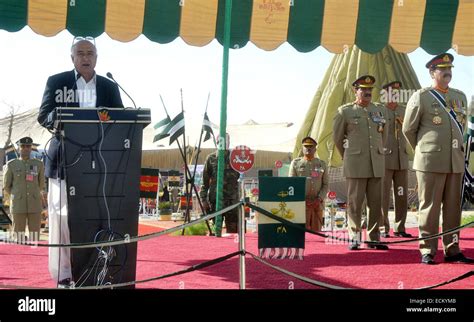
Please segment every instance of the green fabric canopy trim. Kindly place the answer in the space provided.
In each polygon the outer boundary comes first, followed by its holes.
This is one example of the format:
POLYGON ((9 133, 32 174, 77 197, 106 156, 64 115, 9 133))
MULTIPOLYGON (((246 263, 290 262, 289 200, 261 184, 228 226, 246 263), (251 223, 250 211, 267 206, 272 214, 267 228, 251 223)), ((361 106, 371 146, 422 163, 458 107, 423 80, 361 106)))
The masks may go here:
POLYGON ((355 42, 360 49, 368 53, 376 53, 383 49, 387 45, 389 36, 393 4, 393 0, 387 0, 383 1, 377 0, 360 0, 359 5, 359 12, 357 26, 356 37, 355 42))
MULTIPOLYGON (((401 0, 359 0, 358 11, 353 13, 358 16, 354 39, 355 44, 363 51, 369 53, 377 53, 388 45, 390 34, 393 6, 402 5, 401 0)), ((326 5, 326 0, 290 0, 287 42, 300 52, 309 52, 321 45, 321 39, 331 35, 323 35, 324 10, 326 5)), ((430 54, 438 54, 448 50, 453 46, 452 42, 459 4, 459 0, 426 0, 425 12, 420 39, 420 47, 430 54)), ((152 41, 164 44, 172 41, 180 36, 181 13, 184 0, 146 0, 144 13, 142 33, 152 41)), ((106 11, 106 0, 66 0, 67 6, 66 29, 75 36, 90 36, 97 37, 105 31, 106 11)), ((254 0, 234 0, 232 11, 231 48, 242 48, 249 42, 250 38, 254 0)), ((12 32, 18 31, 28 24, 28 0, 0 0, 0 29, 12 32)), ((216 21, 215 37, 222 45, 223 41, 223 25, 225 5, 225 0, 219 0, 216 21)), ((272 37, 270 31, 268 37, 272 37)))
POLYGON ((88 36, 97 37, 105 31, 105 26, 106 0, 84 1, 77 0, 72 2, 69 2, 68 7, 66 27, 70 33, 76 36, 88 36))
POLYGON ((424 50, 431 54, 437 54, 448 50, 451 46, 452 40, 459 2, 456 0, 451 0, 447 1, 443 0, 427 0, 420 45, 424 50))
MULTIPOLYGON (((244 47, 248 43, 250 36, 250 31, 252 11, 253 1, 251 0, 239 0, 232 2, 231 30, 230 47, 236 49, 244 47)), ((226 0, 219 0, 216 31, 216 38, 222 46, 224 39, 224 27, 225 5, 226 0)))
POLYGON ((0 29, 3 29, 9 32, 15 32, 21 30, 27 23, 27 8, 28 0, 0 0, 0 29))
POLYGON ((147 0, 145 4, 145 11, 143 33, 149 40, 163 44, 171 42, 179 36, 181 17, 181 8, 179 1, 159 0, 147 0))
POLYGON ((323 22, 324 4, 324 0, 314 0, 312 1, 300 1, 294 2, 294 5, 290 7, 290 13, 288 31, 288 42, 297 50, 301 52, 309 52, 320 46, 323 22))

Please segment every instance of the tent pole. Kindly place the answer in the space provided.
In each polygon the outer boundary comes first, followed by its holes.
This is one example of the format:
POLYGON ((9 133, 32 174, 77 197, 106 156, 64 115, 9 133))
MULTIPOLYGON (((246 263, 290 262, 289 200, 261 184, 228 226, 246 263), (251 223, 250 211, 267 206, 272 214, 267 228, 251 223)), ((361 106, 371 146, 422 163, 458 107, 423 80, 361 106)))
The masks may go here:
MULTIPOLYGON (((220 131, 220 142, 218 145, 218 156, 216 200, 216 210, 218 211, 223 208, 223 183, 225 163, 224 156, 226 148, 227 138, 226 139, 227 107, 227 96, 228 74, 229 52, 230 42, 231 24, 232 0, 226 0, 225 5, 224 35, 223 58, 222 74, 221 95, 220 131)), ((222 237, 222 216, 216 216, 216 237, 222 237)))

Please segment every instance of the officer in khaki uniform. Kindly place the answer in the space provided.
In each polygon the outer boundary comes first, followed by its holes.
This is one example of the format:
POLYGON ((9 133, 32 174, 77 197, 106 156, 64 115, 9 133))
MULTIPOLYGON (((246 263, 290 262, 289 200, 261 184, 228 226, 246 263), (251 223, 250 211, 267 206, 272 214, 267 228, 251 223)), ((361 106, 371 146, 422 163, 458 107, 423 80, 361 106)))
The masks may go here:
POLYGON ((42 196, 41 192, 44 190, 45 183, 44 168, 43 162, 37 159, 30 159, 30 155, 32 147, 33 141, 30 137, 24 137, 17 142, 20 149, 20 158, 9 161, 6 166, 6 171, 4 175, 4 188, 6 192, 10 194, 10 212, 13 218, 13 231, 17 236, 17 240, 19 236, 24 237, 26 225, 28 223, 29 237, 30 240, 38 240, 41 226, 42 196))
MULTIPOLYGON (((350 251, 358 249, 361 236, 361 215, 363 202, 366 196, 369 210, 367 228, 369 241, 380 241, 379 223, 382 213, 382 178, 385 172, 384 158, 384 129, 385 123, 384 110, 371 103, 371 95, 375 82, 375 77, 368 75, 357 78, 352 84, 356 97, 356 101, 339 107, 334 119, 333 138, 335 145, 342 157, 344 162, 343 169, 347 184, 347 188, 349 227, 349 234, 352 241, 349 246, 350 251)), ((388 249, 387 245, 369 245, 369 248, 388 249)))
POLYGON ((328 190, 328 186, 329 182, 326 163, 314 156, 316 151, 317 142, 312 137, 305 137, 302 141, 304 157, 295 158, 290 164, 289 177, 297 176, 302 177, 306 177, 306 228, 315 231, 320 231, 322 227, 324 206, 324 199, 328 190))
MULTIPOLYGON (((465 113, 467 102, 465 94, 460 91, 447 87, 452 77, 453 58, 452 54, 444 53, 433 58, 426 65, 433 80, 433 86, 419 90, 412 95, 407 105, 406 113, 403 125, 403 133, 415 151, 413 167, 416 172, 418 182, 419 212, 419 228, 420 236, 424 237, 438 233, 440 212, 442 207, 442 230, 445 231, 461 225, 461 191, 465 162, 463 140, 463 126, 466 120, 465 113)), ((474 260, 465 257, 461 252, 459 246, 459 232, 443 236, 443 247, 446 262, 454 262, 473 263, 474 260)), ((421 262, 425 264, 434 264, 434 257, 437 251, 438 239, 433 239, 420 241, 421 262)))
POLYGON ((390 227, 389 219, 388 215, 389 209, 390 196, 393 183, 395 213, 394 236, 411 237, 413 235, 406 233, 405 226, 408 204, 408 163, 407 142, 402 132, 403 119, 405 115, 405 106, 397 102, 402 84, 400 81, 394 81, 382 86, 384 91, 382 96, 385 109, 386 122, 385 129, 387 138, 385 146, 386 150, 385 157, 385 175, 383 181, 382 206, 382 217, 380 222, 381 228, 384 227, 383 237, 389 237, 390 227))

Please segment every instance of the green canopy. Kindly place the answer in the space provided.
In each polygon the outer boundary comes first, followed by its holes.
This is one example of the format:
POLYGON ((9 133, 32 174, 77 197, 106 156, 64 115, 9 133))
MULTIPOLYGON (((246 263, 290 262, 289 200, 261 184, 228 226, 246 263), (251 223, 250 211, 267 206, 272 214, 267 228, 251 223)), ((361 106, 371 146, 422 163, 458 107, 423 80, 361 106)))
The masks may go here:
MULTIPOLYGON (((389 44, 399 52, 407 53, 421 47, 430 54, 436 54, 454 48, 459 54, 474 55, 474 2, 469 0, 281 0, 233 0, 231 18, 232 22, 230 43, 232 48, 241 48, 249 42, 264 50, 274 50, 287 41, 298 51, 309 52, 321 45, 333 53, 341 53, 354 44, 367 53, 377 53, 389 44)), ((121 41, 130 41, 143 34, 153 42, 168 43, 180 36, 189 45, 204 46, 216 38, 222 45, 224 36, 224 24, 225 0, 41 0, 0 0, 0 28, 14 33, 27 25, 38 34, 52 36, 65 29, 77 36, 98 36, 105 32, 113 39, 121 41)))

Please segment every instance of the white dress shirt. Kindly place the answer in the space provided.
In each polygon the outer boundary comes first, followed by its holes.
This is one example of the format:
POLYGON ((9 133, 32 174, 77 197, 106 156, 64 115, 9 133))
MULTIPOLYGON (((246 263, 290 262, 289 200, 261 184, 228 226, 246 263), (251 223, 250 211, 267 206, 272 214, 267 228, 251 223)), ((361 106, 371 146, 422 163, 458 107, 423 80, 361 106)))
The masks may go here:
POLYGON ((76 93, 79 100, 79 107, 96 107, 97 96, 96 89, 96 73, 90 81, 86 83, 85 79, 82 76, 77 80, 78 72, 74 69, 76 80, 77 89, 76 93))

